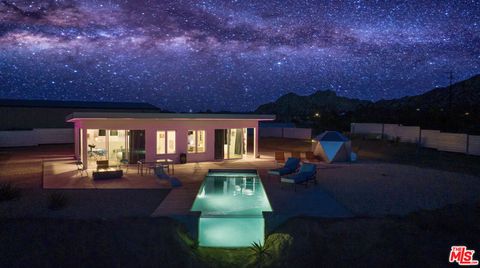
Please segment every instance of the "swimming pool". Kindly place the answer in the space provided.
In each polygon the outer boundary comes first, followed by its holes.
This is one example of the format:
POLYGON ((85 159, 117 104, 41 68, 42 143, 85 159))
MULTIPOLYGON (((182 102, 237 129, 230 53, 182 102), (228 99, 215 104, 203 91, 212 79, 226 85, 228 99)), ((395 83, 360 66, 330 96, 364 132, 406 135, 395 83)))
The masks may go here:
POLYGON ((191 211, 201 212, 198 227, 198 237, 200 246, 211 247, 248 247, 254 242, 264 243, 265 221, 262 213, 272 211, 268 198, 256 170, 209 170, 200 188, 192 207, 191 211))

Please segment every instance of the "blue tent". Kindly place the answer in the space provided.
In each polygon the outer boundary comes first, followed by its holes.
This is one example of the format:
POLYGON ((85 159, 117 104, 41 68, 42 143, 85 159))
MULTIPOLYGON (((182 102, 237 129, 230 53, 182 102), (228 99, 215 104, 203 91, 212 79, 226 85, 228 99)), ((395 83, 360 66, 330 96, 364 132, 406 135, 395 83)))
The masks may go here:
POLYGON ((337 161, 350 161, 351 148, 351 144, 350 140, 339 132, 335 131, 326 131, 314 138, 315 142, 313 149, 314 155, 325 161, 329 163, 337 161))

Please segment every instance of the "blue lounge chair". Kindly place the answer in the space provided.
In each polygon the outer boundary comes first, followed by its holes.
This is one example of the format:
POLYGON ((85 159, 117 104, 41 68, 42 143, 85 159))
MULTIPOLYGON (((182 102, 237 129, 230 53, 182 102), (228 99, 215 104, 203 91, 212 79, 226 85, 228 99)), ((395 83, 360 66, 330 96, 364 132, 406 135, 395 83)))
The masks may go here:
POLYGON ((180 180, 178 178, 169 176, 170 175, 166 174, 163 166, 159 166, 154 168, 154 172, 158 179, 163 180, 168 180, 170 183, 172 187, 178 187, 182 186, 182 184, 180 180))
POLYGON ((283 183, 293 184, 294 186, 295 191, 296 189, 296 185, 299 184, 305 184, 305 188, 306 187, 308 186, 308 182, 312 181, 316 184, 317 183, 316 178, 316 172, 317 168, 315 164, 309 163, 304 163, 301 167, 298 173, 290 175, 282 176, 280 180, 283 186, 283 183))
POLYGON ((285 167, 269 170, 268 173, 270 175, 274 175, 281 176, 294 173, 297 169, 300 163, 300 159, 298 158, 297 158, 292 157, 288 158, 284 166, 285 167))

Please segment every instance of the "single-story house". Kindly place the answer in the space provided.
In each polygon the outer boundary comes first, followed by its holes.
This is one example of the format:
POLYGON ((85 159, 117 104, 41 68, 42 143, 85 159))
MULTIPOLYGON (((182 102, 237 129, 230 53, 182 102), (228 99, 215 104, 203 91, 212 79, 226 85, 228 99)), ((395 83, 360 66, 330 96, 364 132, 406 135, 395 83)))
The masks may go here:
POLYGON ((237 114, 159 113, 114 113, 76 112, 67 116, 66 121, 74 123, 75 157, 82 161, 85 167, 94 168, 97 160, 108 160, 113 165, 126 160, 130 163, 135 163, 140 160, 151 162, 161 159, 171 159, 175 162, 180 162, 180 154, 186 154, 187 162, 193 162, 210 161, 222 159, 235 159, 249 157, 258 157, 258 129, 259 121, 270 121, 275 119, 275 115, 237 114), (247 133, 253 133, 252 137, 247 133))

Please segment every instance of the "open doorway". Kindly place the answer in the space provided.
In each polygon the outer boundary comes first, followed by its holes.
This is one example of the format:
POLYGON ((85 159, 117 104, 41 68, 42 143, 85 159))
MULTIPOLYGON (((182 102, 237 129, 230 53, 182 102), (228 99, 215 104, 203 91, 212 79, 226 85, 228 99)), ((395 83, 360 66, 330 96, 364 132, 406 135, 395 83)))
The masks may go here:
POLYGON ((245 157, 249 155, 253 156, 253 137, 248 134, 248 128, 235 128, 231 129, 215 129, 215 159, 240 159, 245 157))

